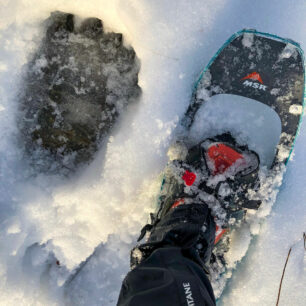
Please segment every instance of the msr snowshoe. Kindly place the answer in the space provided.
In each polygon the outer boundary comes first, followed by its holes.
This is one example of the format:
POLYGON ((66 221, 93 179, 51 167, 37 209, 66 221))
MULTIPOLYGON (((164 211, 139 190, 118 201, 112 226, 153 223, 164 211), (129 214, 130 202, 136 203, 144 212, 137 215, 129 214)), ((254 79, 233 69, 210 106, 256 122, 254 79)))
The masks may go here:
MULTIPOLYGON (((298 43, 288 39, 250 29, 246 29, 233 34, 218 51, 202 72, 195 84, 190 104, 177 129, 176 140, 187 144, 191 147, 202 139, 208 139, 201 144, 206 153, 207 173, 197 177, 195 181, 190 187, 184 186, 184 191, 198 189, 196 198, 201 199, 207 203, 216 217, 217 228, 216 241, 211 264, 212 285, 217 299, 222 293, 228 279, 239 261, 245 256, 252 236, 257 231, 251 231, 251 224, 259 225, 263 218, 267 214, 275 200, 281 179, 291 155, 302 118, 305 93, 305 73, 303 53, 298 43), (214 137, 227 131, 236 138, 237 143, 228 136, 214 137), (233 241, 244 243, 244 248, 232 252, 236 245, 233 241), (266 214, 256 214, 258 208, 263 210, 266 214), (236 144, 248 144, 248 149, 236 144)), ((160 210, 163 211, 168 197, 164 194, 170 187, 165 186, 161 193, 160 210)), ((195 147, 196 154, 200 151, 195 147)))

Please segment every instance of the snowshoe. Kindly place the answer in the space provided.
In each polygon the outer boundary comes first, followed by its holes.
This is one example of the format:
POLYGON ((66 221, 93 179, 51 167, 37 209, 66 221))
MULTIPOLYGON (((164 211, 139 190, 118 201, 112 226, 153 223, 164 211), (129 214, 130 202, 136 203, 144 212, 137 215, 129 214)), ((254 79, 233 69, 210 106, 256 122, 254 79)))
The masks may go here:
MULTIPOLYGON (((247 252, 247 246, 233 259, 230 254, 233 238, 245 239, 244 244, 250 244, 252 234, 248 220, 252 219, 258 225, 262 220, 257 210, 270 209, 276 197, 277 191, 281 183, 281 179, 291 155, 303 113, 304 99, 305 75, 302 50, 296 42, 266 33, 246 29, 234 34, 218 51, 201 74, 194 87, 191 102, 177 129, 176 139, 191 148, 202 139, 207 139, 201 142, 201 150, 197 146, 187 152, 189 156, 196 156, 204 148, 205 156, 200 157, 205 160, 206 170, 199 174, 196 165, 189 163, 196 178, 190 187, 184 186, 184 190, 207 203, 216 217, 217 229, 215 243, 210 265, 214 292, 217 299, 222 293, 226 284, 237 264, 247 252), (244 230, 245 236, 235 235, 242 229, 244 230)), ((168 199, 167 194, 174 188, 169 179, 165 179, 159 203, 159 210, 163 211, 168 199)), ((181 175, 181 185, 184 180, 181 175)))

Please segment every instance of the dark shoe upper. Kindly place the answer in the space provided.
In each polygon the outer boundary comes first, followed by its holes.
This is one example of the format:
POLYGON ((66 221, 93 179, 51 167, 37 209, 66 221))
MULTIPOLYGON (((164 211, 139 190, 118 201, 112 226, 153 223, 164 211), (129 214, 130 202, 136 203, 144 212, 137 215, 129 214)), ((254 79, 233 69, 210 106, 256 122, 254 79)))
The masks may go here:
POLYGON ((207 205, 203 203, 196 204, 181 205, 171 210, 161 219, 152 226, 147 242, 135 248, 132 254, 132 266, 135 266, 149 256, 155 249, 163 247, 180 247, 185 256, 200 264, 204 268, 209 261, 215 237, 215 230, 216 226, 213 218, 207 205))

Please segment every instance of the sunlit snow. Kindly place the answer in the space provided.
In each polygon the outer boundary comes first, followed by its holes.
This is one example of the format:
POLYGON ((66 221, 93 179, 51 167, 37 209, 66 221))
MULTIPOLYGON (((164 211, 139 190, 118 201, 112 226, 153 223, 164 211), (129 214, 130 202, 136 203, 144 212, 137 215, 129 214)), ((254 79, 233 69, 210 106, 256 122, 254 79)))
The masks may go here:
MULTIPOLYGON (((258 1, 200 0, 153 0, 87 0, 52 0, 0 0, 0 211, 0 279, 1 305, 97 305, 110 306, 116 304, 122 280, 129 269, 129 253, 155 204, 160 186, 161 173, 168 160, 167 151, 177 124, 188 106, 194 83, 199 74, 222 44, 236 31, 247 27, 291 38, 301 44, 302 49, 306 50, 306 13, 304 0, 289 1, 285 0, 258 1), (17 128, 15 118, 17 107, 16 95, 20 87, 22 69, 41 40, 42 31, 41 23, 55 10, 70 12, 81 17, 97 17, 103 20, 105 28, 123 33, 126 44, 132 45, 141 61, 141 67, 139 84, 143 91, 141 101, 130 108, 112 134, 108 143, 101 149, 93 162, 70 179, 57 176, 33 175, 16 142, 17 128), (83 261, 93 255, 76 275, 72 273, 83 261), (68 277, 70 281, 67 287, 63 285, 68 277)), ((267 204, 258 213, 267 218, 263 224, 249 222, 251 233, 260 235, 253 239, 247 255, 235 271, 219 303, 221 305, 273 305, 276 301, 282 270, 289 248, 293 246, 283 285, 280 305, 306 305, 306 262, 302 236, 306 228, 306 173, 305 169, 306 131, 304 122, 275 203, 271 212, 271 204, 275 199, 276 192, 267 181, 267 204)), ((236 248, 229 255, 233 261, 247 249, 247 241, 251 239, 248 232, 241 232, 242 240, 235 239, 236 248)), ((249 36, 243 43, 250 45, 252 40, 249 36)), ((284 57, 289 56, 291 50, 286 50, 284 57)), ((301 111, 292 109, 294 113, 301 111)))

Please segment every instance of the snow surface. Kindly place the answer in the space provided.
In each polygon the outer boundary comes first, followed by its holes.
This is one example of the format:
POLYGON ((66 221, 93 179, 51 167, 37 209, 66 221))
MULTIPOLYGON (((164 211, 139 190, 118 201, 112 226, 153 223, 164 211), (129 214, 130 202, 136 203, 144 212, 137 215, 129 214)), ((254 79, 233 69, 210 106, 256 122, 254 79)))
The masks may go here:
POLYGON ((218 94, 210 98, 205 104, 201 106, 196 114, 194 123, 191 128, 191 132, 189 136, 197 143, 204 139, 230 131, 238 142, 248 144, 249 149, 256 151, 260 158, 261 165, 269 167, 272 165, 275 154, 275 149, 278 144, 281 133, 281 122, 279 117, 275 111, 266 105, 255 100, 239 96, 226 94, 218 94))
MULTIPOLYGON (((1 305, 115 305, 123 277, 129 269, 129 252, 155 203, 160 183, 160 174, 167 161, 167 150, 177 123, 188 105, 194 81, 213 55, 232 33, 243 28, 251 28, 291 38, 301 43, 302 48, 306 49, 306 8, 304 0, 236 1, 222 0, 192 1, 176 0, 99 0, 36 1, 32 0, 0 0, 0 195, 0 281, 1 305), (71 12, 83 17, 99 17, 104 21, 105 27, 122 32, 128 44, 132 44, 141 61, 140 84, 143 91, 142 100, 126 114, 105 148, 101 150, 93 163, 70 180, 59 177, 40 175, 32 177, 15 141, 16 131, 15 116, 17 107, 15 95, 20 84, 21 69, 41 39, 41 22, 54 10, 71 12), (93 253, 92 257, 71 280, 69 287, 62 286, 73 269, 93 253), (60 266, 54 265, 55 256, 59 260, 60 266), (36 246, 37 242, 45 247, 36 246)), ((293 246, 283 285, 280 305, 306 305, 306 259, 301 235, 306 230, 305 179, 306 126, 304 121, 282 186, 271 214, 261 227, 256 223, 252 231, 260 233, 250 247, 248 255, 238 267, 219 304, 224 305, 273 305, 276 301, 281 273, 289 248, 293 246)), ((244 252, 245 245, 237 243, 237 252, 244 252)))

